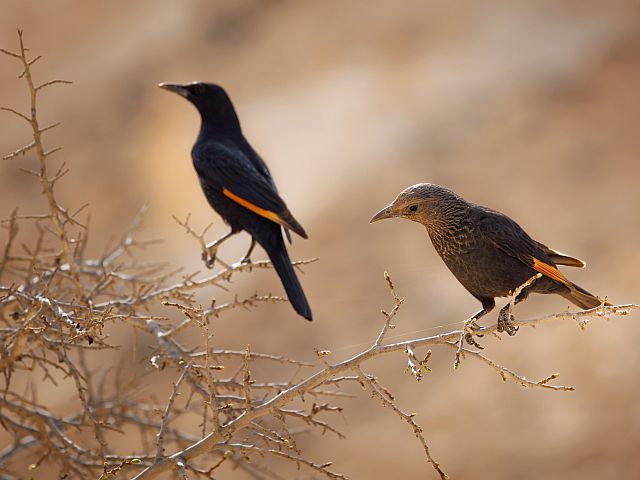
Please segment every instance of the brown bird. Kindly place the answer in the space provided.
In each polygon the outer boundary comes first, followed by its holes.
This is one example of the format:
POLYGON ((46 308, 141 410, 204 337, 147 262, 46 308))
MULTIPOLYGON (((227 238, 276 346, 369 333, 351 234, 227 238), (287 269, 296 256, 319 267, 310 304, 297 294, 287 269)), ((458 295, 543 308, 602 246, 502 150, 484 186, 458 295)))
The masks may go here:
MULTIPOLYGON (((490 312, 495 306, 495 297, 508 296, 529 279, 538 273, 542 276, 522 290, 515 300, 516 304, 522 301, 531 293, 558 294, 582 309, 589 309, 602 305, 603 301, 570 281, 557 269, 557 264, 583 268, 585 262, 552 249, 534 240, 514 221, 502 213, 467 201, 449 189, 434 184, 424 183, 412 186, 402 191, 392 203, 374 215, 370 222, 397 217, 408 219, 424 225, 436 250, 455 277, 482 305, 482 309, 469 319, 468 323, 474 324, 476 320, 490 312)), ((513 335, 517 332, 508 305, 501 309, 498 319, 498 330, 513 335)))

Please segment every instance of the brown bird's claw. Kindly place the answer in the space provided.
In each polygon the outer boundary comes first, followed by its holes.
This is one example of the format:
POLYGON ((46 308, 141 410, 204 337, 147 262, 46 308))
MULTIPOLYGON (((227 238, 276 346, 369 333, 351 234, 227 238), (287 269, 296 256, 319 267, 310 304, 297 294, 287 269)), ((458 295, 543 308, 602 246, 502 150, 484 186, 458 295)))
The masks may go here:
POLYGON ((500 333, 505 332, 510 336, 514 336, 520 328, 514 324, 515 319, 513 315, 509 313, 508 309, 501 309, 498 319, 497 331, 500 333))
POLYGON ((466 343, 479 349, 484 349, 484 347, 482 346, 475 340, 474 335, 477 337, 482 338, 484 335, 478 332, 483 328, 477 324, 475 318, 471 318, 470 320, 465 321, 464 328, 465 333, 464 335, 464 339, 466 343))
POLYGON ((474 336, 470 333, 466 333, 464 337, 465 342, 470 345, 481 350, 485 348, 479 344, 473 337, 474 336))

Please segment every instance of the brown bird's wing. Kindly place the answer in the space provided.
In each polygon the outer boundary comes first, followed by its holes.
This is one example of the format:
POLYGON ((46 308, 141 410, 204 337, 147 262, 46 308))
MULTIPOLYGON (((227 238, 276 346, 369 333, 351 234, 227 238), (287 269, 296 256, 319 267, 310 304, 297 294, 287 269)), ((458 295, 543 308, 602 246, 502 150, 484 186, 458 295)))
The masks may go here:
POLYGON ((538 245, 549 257, 556 265, 562 265, 583 268, 587 265, 584 261, 574 257, 569 256, 561 252, 559 252, 539 242, 536 242, 538 245))
POLYGON ((263 172, 258 171, 252 162, 238 149, 231 149, 218 143, 197 146, 193 151, 194 165, 198 174, 209 186, 222 192, 226 197, 250 211, 293 231, 306 239, 307 235, 303 228, 292 215, 275 189, 271 179, 265 177, 263 172))
POLYGON ((484 208, 478 223, 480 230, 484 237, 504 252, 544 275, 567 286, 572 285, 555 266, 554 262, 544 250, 514 221, 502 213, 484 208))
MULTIPOLYGON (((584 267, 584 262, 557 252, 535 241, 514 221, 505 215, 489 209, 483 209, 478 223, 481 233, 498 248, 513 257, 518 259, 538 272, 566 286, 569 290, 558 293, 581 308, 586 309, 594 308, 604 303, 599 298, 569 281, 555 266, 556 259, 559 258, 558 264, 584 267)), ((609 302, 603 305, 610 306, 609 302)))

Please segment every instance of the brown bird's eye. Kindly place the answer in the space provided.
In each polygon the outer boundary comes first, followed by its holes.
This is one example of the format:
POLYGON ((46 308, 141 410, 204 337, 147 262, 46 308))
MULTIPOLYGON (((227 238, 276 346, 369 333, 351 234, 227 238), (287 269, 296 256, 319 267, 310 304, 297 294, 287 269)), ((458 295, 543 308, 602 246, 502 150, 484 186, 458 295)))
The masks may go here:
POLYGON ((415 205, 413 205, 409 207, 409 210, 413 212, 417 211, 417 208, 419 208, 415 205))

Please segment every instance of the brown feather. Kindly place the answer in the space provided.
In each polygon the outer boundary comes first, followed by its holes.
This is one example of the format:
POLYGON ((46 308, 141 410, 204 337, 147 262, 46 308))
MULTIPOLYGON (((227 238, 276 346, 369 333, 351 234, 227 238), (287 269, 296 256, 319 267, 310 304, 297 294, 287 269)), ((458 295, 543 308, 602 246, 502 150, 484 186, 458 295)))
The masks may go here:
MULTIPOLYGON (((577 306, 583 309, 589 309, 597 307, 603 304, 602 300, 591 294, 577 285, 571 283, 568 285, 569 291, 559 294, 577 306)), ((605 302, 604 306, 611 306, 610 303, 605 302)))
POLYGON ((555 264, 560 265, 570 266, 580 268, 584 268, 587 263, 580 259, 572 257, 561 252, 555 250, 539 242, 537 242, 540 247, 549 257, 555 264))
POLYGON ((554 267, 543 262, 534 257, 533 258, 533 268, 537 271, 552 279, 557 281, 567 286, 571 284, 564 276, 561 272, 554 267))

